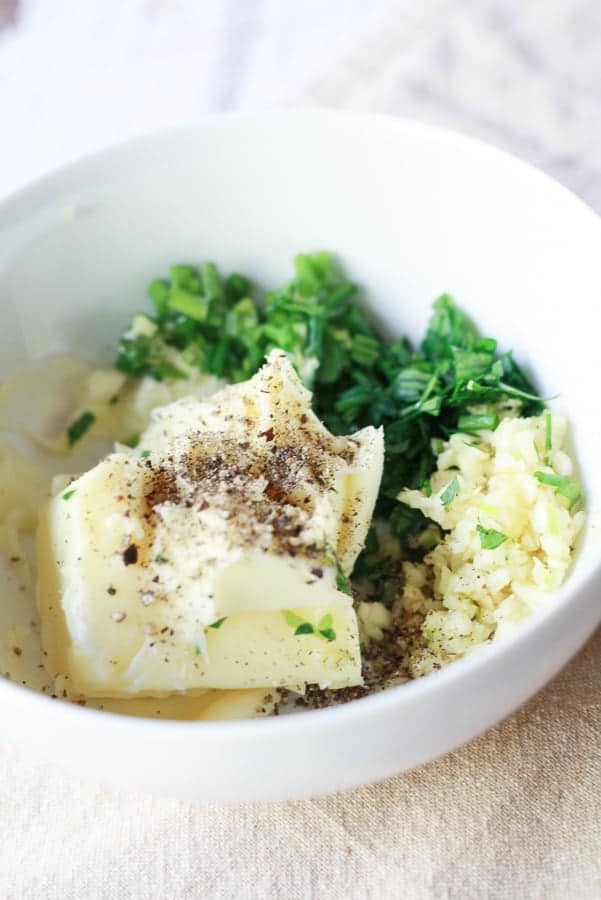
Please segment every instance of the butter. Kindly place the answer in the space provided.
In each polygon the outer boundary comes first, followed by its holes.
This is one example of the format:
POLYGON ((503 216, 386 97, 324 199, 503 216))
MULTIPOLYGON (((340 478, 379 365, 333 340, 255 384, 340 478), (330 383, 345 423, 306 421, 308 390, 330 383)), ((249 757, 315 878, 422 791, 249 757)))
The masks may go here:
POLYGON ((337 567, 349 574, 366 537, 382 473, 383 441, 381 431, 369 427, 349 437, 333 437, 310 410, 311 394, 303 387, 284 353, 273 350, 261 371, 247 382, 225 388, 205 402, 188 397, 156 410, 136 449, 114 453, 51 498, 40 528, 38 603, 48 667, 52 675, 69 675, 70 689, 85 696, 128 697, 159 696, 217 688, 240 689, 319 684, 335 688, 362 683, 356 618, 350 597, 337 587, 337 567))

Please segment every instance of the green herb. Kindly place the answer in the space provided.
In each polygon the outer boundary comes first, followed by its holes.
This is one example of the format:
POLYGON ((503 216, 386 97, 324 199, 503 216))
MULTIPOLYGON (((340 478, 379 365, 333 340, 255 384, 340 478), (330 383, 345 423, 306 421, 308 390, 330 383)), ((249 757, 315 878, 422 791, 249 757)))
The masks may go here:
POLYGON ((209 628, 210 627, 215 629, 219 629, 226 620, 227 617, 223 617, 210 624, 209 628))
POLYGON ((159 312, 164 310, 167 306, 169 295, 169 282, 163 279, 156 279, 149 284, 148 291, 148 295, 157 308, 159 312))
POLYGON ((207 299, 201 296, 195 295, 181 289, 175 288, 171 291, 168 301, 168 305, 169 309, 182 313, 189 318, 195 321, 204 322, 207 317, 209 306, 207 299))
POLYGON ((96 419, 95 415, 90 411, 86 411, 69 425, 67 432, 68 442, 71 447, 77 442, 78 442, 94 423, 96 419))
POLYGON ((295 628, 302 624, 304 620, 296 614, 286 609, 283 613, 284 618, 287 624, 291 627, 295 628))
POLYGON ((482 430, 495 430, 498 425, 499 419, 497 413, 481 414, 471 414, 467 413, 459 416, 457 426, 459 431, 463 431, 468 432, 482 430))
POLYGON ((499 531, 494 529, 487 529, 478 524, 477 527, 477 531, 480 536, 481 546, 483 549, 494 550, 502 544, 508 539, 506 535, 499 531))
POLYGON ((133 434, 126 440, 123 443, 130 448, 135 449, 139 443, 140 438, 140 434, 133 434))
POLYGON ((550 465, 550 454, 552 450, 552 414, 548 411, 545 415, 545 449, 546 453, 545 458, 545 464, 550 465))
POLYGON ((207 300, 213 307, 213 311, 215 311, 215 307, 225 302, 225 291, 216 265, 211 262, 206 262, 201 265, 201 275, 204 293, 207 300))
POLYGON ((581 496, 581 490, 580 486, 576 481, 565 476, 558 475, 554 473, 549 473, 538 471, 533 475, 541 483, 550 486, 555 487, 556 493, 568 498, 570 509, 578 502, 581 496))
POLYGON ((545 450, 549 453, 552 449, 552 415, 549 411, 545 415, 545 450))
POLYGON ((111 405, 115 405, 119 402, 119 398, 120 399, 118 395, 114 395, 110 398, 109 403, 111 405))
POLYGON ((140 457, 144 459, 148 458, 151 454, 151 451, 149 450, 143 450, 140 455, 140 457))
POLYGON ((317 626, 305 620, 293 612, 287 610, 283 612, 286 623, 294 629, 294 636, 310 635, 314 635, 329 641, 335 640, 336 634, 333 628, 333 619, 331 614, 325 614, 320 620, 317 626))
POLYGON ((447 486, 440 496, 440 500, 443 506, 448 506, 457 495, 460 489, 460 485, 458 479, 455 477, 447 486))
POLYGON ((130 376, 163 379, 185 379, 189 376, 177 362, 179 352, 187 365, 236 383, 253 376, 272 347, 284 349, 307 386, 313 390, 315 412, 334 434, 349 433, 367 425, 384 426, 386 454, 385 468, 375 514, 393 524, 394 533, 410 556, 424 553, 416 536, 430 525, 420 512, 399 504, 396 498, 403 487, 419 488, 436 468, 436 456, 452 433, 494 429, 498 423, 498 407, 509 398, 519 400, 518 413, 529 416, 542 413, 543 403, 509 352, 499 353, 495 339, 480 337, 474 325, 447 294, 435 300, 424 340, 413 350, 406 339, 386 342, 356 298, 358 288, 338 272, 329 253, 319 252, 295 257, 293 278, 273 292, 254 296, 249 280, 235 272, 223 279, 214 263, 172 266, 168 277, 154 280, 148 288, 155 315, 147 317, 157 326, 152 335, 122 336, 116 367, 130 376), (475 413, 472 408, 486 405, 487 413, 475 413))
POLYGON ((314 634, 314 630, 313 625, 306 621, 296 614, 290 611, 284 611, 283 613, 286 623, 294 629, 294 635, 314 634))
POLYGON ((328 641, 334 641, 336 638, 336 633, 333 628, 333 619, 332 614, 328 613, 323 616, 320 620, 317 627, 320 635, 328 641))
POLYGON ((68 500, 76 493, 76 489, 72 489, 67 491, 62 495, 62 499, 64 500, 68 500))
POLYGON ((226 279, 226 294, 227 294, 234 299, 241 299, 249 296, 252 288, 251 282, 246 277, 237 273, 233 273, 226 279))
POLYGON ((154 562, 159 563, 165 561, 165 558, 161 552, 159 552, 155 555, 154 560, 154 562))
POLYGON ((336 583, 337 589, 352 597, 352 588, 349 580, 344 571, 336 554, 334 553, 334 558, 336 570, 336 583))
POLYGON ((198 283, 198 272, 196 268, 190 265, 184 264, 176 264, 170 267, 170 276, 172 284, 177 287, 186 288, 191 287, 192 284, 196 285, 198 283))
POLYGON ((199 656, 203 656, 204 655, 204 651, 203 647, 200 643, 196 643, 195 646, 195 655, 199 656))

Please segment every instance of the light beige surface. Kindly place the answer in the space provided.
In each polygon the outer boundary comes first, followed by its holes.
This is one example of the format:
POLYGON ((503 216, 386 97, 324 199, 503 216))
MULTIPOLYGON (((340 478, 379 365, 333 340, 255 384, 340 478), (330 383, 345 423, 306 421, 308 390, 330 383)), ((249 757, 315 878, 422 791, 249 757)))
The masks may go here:
POLYGON ((214 898, 220 900, 324 898, 337 900, 419 898, 537 898, 571 900, 601 897, 601 630, 572 665, 524 709, 478 740, 443 759, 379 785, 323 799, 265 806, 226 807, 161 800, 97 787, 34 762, 6 746, 0 753, 0 897, 10 900, 34 897, 49 900, 214 898))

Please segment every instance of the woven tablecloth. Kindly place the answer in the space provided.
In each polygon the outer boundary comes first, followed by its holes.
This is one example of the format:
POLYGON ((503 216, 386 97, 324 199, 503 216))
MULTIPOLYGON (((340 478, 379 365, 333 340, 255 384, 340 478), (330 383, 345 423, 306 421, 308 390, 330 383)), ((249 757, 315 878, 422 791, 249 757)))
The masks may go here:
MULTIPOLYGON (((514 716, 455 753, 382 784, 323 799, 265 806, 224 807, 214 804, 169 801, 100 787, 43 765, 4 743, 0 748, 0 898, 141 898, 286 898, 378 898, 568 898, 601 898, 601 636, 599 632, 564 673, 514 716)), ((596 0, 543 0, 524 3, 501 0, 410 0, 389 4, 387 15, 291 101, 300 104, 334 105, 400 113, 461 128, 513 150, 545 167, 601 209, 601 52, 601 4, 596 0)))
POLYGON ((378 785, 320 799, 262 806, 176 802, 102 788, 46 767, 9 748, 2 747, 0 873, 0 896, 5 898, 54 898, 58 900, 214 898, 229 900, 332 898, 339 900, 402 898, 513 898, 552 898, 576 900, 601 896, 601 711, 599 706, 601 631, 561 676, 510 719, 453 754, 378 785))

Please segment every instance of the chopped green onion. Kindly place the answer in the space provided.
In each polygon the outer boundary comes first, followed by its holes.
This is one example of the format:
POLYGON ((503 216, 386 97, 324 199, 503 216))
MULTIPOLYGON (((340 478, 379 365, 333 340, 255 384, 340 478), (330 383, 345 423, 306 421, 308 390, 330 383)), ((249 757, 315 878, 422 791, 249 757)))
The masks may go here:
POLYGON ((295 628, 302 624, 304 620, 299 616, 291 611, 286 610, 282 613, 287 624, 291 627, 295 628))
POLYGON ((302 297, 311 297, 316 295, 329 279, 331 268, 331 259, 329 253, 322 252, 309 255, 300 254, 295 257, 294 262, 297 283, 299 292, 302 297))
POLYGON ((211 303, 223 301, 225 296, 222 282, 216 265, 212 262, 206 262, 201 265, 201 274, 205 297, 211 303))
POLYGON ((71 489, 62 494, 62 499, 64 500, 68 500, 76 493, 76 489, 71 489))
POLYGON ((509 537, 496 529, 487 529, 478 524, 477 527, 477 532, 480 534, 481 548, 491 550, 495 549, 505 542, 509 537))
POLYGON ((170 286, 168 281, 164 279, 155 279, 150 284, 148 288, 148 293, 151 300, 159 313, 163 313, 167 310, 170 288, 170 286))
POLYGON ((568 477, 546 472, 538 471, 533 474, 541 484, 555 487, 556 493, 568 498, 570 509, 578 502, 581 496, 581 489, 579 484, 574 480, 568 477))
POLYGON ((198 272, 194 267, 187 265, 173 265, 170 269, 170 278, 172 283, 175 288, 189 289, 190 282, 194 283, 198 281, 198 272))
POLYGON ((552 449, 552 415, 549 411, 545 415, 545 450, 549 453, 552 449))
POLYGON ((318 629, 324 629, 331 628, 333 622, 333 618, 331 613, 326 613, 320 620, 318 624, 318 629))
POLYGON ((455 477, 447 486, 440 496, 440 500, 443 506, 448 506, 457 495, 460 489, 460 485, 458 479, 455 477))
POLYGON ((459 431, 463 431, 468 432, 482 430, 496 430, 499 421, 497 413, 479 414, 463 414, 458 417, 457 427, 459 431))
POLYGON ((295 635, 314 634, 314 629, 312 624, 308 622, 302 622, 296 629, 294 633, 295 635))
POLYGON ((209 628, 210 627, 214 629, 219 629, 226 620, 227 617, 223 617, 210 624, 209 628))
POLYGON ((182 313, 190 319, 201 322, 206 319, 208 312, 208 302, 206 298, 202 296, 189 293, 181 289, 173 289, 170 294, 168 302, 169 308, 182 313))
POLYGON ((336 634, 333 628, 333 617, 331 613, 327 613, 320 620, 317 627, 320 635, 328 641, 332 641, 336 639, 336 634))
POLYGON ((352 588, 349 580, 343 570, 339 560, 334 552, 334 558, 336 570, 336 583, 337 589, 350 596, 352 596, 352 588))
POLYGON ((545 458, 545 464, 550 465, 550 454, 552 450, 552 414, 548 411, 545 415, 545 449, 546 453, 545 458))
POLYGON ((258 325, 258 315, 255 306, 250 298, 241 298, 227 313, 225 319, 225 331, 228 336, 246 341, 251 338, 251 334, 258 325))
POLYGON ((68 443, 71 447, 83 437, 96 420, 96 416, 90 411, 86 411, 77 419, 70 424, 67 430, 68 443))

